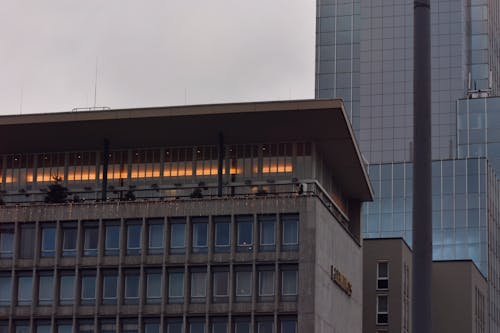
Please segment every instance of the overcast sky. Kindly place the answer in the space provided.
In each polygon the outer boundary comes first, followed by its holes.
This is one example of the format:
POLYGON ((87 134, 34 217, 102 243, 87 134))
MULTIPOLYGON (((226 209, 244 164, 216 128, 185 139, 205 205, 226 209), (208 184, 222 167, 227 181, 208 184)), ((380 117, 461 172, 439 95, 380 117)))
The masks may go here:
POLYGON ((0 114, 13 114, 67 111, 73 108, 93 106, 97 62, 97 106, 107 106, 113 108, 192 104, 241 101, 312 98, 314 94, 314 66, 315 0, 41 0, 0 0, 0 114))

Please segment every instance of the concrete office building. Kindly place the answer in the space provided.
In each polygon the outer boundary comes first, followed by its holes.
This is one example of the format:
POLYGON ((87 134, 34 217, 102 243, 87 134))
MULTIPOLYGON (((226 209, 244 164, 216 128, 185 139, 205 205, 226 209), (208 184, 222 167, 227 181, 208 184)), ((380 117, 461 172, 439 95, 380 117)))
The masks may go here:
POLYGON ((341 100, 325 100, 214 105, 7 116, 0 117, 0 142, 10 142, 0 146, 0 175, 3 205, 0 209, 0 332, 58 332, 80 332, 207 333, 234 332, 239 333, 362 332, 362 293, 361 204, 373 197, 370 185, 341 100))
MULTIPOLYGON (((364 302, 363 307, 363 332, 397 333, 411 332, 411 289, 412 251, 403 238, 366 239, 363 245, 364 260, 363 265, 364 302)), ((434 261, 432 267, 432 333, 447 332, 480 333, 488 332, 488 308, 487 304, 488 284, 486 279, 472 260, 453 260, 449 261, 434 261)))

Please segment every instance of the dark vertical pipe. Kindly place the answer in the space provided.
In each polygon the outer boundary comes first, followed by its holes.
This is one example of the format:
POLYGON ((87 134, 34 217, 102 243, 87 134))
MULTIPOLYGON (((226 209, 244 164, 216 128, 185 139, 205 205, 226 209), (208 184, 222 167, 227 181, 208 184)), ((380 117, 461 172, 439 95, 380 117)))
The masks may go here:
POLYGON ((432 267, 432 218, 431 165, 431 60, 430 37, 430 0, 414 0, 414 7, 414 129, 413 180, 413 251, 412 290, 413 307, 412 314, 412 332, 419 333, 431 333, 431 289, 432 267))
POLYGON ((104 139, 103 160, 102 186, 102 201, 106 201, 107 199, 107 188, 109 157, 109 143, 108 139, 104 139))
POLYGON ((219 133, 218 142, 218 197, 222 197, 223 193, 223 174, 224 154, 224 138, 222 132, 219 133))

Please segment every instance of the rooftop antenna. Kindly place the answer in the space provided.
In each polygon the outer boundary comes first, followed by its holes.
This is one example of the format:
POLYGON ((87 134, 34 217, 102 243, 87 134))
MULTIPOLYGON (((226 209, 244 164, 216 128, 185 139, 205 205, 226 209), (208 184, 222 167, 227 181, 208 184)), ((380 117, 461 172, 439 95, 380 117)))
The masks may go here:
POLYGON ((96 55, 95 70, 95 77, 94 94, 94 108, 96 107, 97 103, 97 90, 98 72, 98 58, 96 55))
POLYGON ((24 90, 24 84, 23 82, 21 86, 20 97, 20 114, 22 114, 23 106, 24 90))

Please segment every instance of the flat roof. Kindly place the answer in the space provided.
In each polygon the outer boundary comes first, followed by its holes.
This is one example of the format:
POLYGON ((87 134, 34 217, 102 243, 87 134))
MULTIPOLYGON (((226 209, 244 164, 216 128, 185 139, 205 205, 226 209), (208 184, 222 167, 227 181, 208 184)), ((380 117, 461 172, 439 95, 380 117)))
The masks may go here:
POLYGON ((204 145, 217 144, 219 133, 223 133, 226 144, 263 143, 295 141, 315 141, 339 184, 347 195, 365 201, 373 199, 372 191, 359 149, 345 112, 342 99, 330 100, 305 100, 198 105, 122 109, 0 116, 0 154, 93 150, 102 150, 104 139, 109 139, 111 149, 189 145, 204 145))

